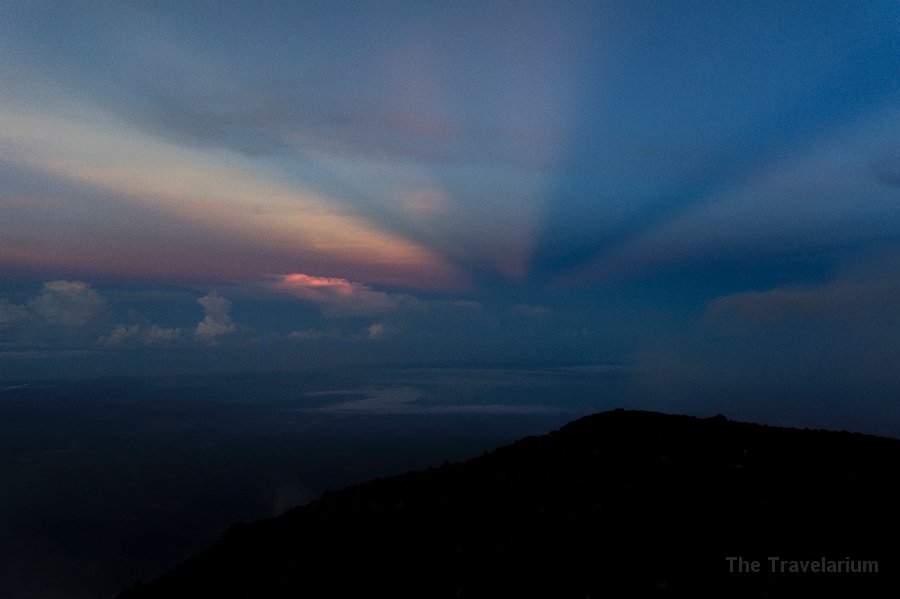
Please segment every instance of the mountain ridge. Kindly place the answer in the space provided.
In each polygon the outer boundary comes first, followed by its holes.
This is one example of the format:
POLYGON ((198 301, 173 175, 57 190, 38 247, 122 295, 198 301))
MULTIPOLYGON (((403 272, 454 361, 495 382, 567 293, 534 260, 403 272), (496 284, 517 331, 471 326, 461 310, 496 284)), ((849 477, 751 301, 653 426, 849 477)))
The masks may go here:
POLYGON ((545 435, 527 437, 464 462, 377 479, 342 489, 268 520, 234 525, 214 545, 154 581, 124 590, 118 599, 278 597, 506 597, 689 596, 713 591, 736 596, 788 596, 811 591, 844 591, 867 597, 898 589, 900 552, 894 547, 900 525, 896 510, 900 496, 889 478, 900 463, 900 440, 841 431, 786 428, 731 421, 722 416, 707 418, 615 409, 581 418, 545 435), (812 563, 845 563, 847 573, 809 572, 812 563), (849 565, 876 563, 878 572, 850 572, 849 565), (806 564, 805 572, 790 572, 790 564, 806 564))

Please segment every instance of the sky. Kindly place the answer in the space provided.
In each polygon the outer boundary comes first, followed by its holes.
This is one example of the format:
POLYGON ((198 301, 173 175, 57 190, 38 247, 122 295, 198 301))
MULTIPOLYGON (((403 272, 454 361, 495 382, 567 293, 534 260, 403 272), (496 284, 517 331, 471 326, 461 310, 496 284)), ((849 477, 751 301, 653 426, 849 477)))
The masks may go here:
POLYGON ((0 379, 280 370, 348 364, 614 364, 630 372, 633 393, 657 407, 759 414, 828 412, 838 419, 897 417, 900 359, 900 9, 896 2, 403 2, 53 2, 9 0, 0 4, 0 379))

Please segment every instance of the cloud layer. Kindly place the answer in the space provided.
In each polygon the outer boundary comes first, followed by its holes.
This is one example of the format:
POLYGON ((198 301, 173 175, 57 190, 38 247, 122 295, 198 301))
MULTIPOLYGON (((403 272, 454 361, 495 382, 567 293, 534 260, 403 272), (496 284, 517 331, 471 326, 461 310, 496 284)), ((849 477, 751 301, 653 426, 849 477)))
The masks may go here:
MULTIPOLYGON (((483 403, 457 404, 435 403, 421 400, 427 399, 425 390, 413 387, 401 387, 399 388, 375 389, 365 388, 326 393, 334 396, 363 394, 367 398, 348 401, 340 401, 321 407, 304 409, 303 411, 323 413, 356 415, 363 414, 392 415, 440 415, 463 414, 498 415, 550 414, 561 410, 557 407, 529 404, 489 404, 483 403)), ((306 395, 322 397, 321 393, 312 392, 306 395)))
POLYGON ((900 261, 897 257, 886 257, 864 267, 858 266, 831 280, 817 285, 789 285, 761 291, 746 291, 729 294, 712 300, 707 307, 706 315, 714 322, 729 321, 741 321, 761 324, 814 323, 828 327, 880 322, 900 322, 897 307, 900 303, 900 276, 897 269, 900 261))
POLYGON ((146 345, 158 345, 168 343, 179 339, 182 335, 182 329, 178 328, 166 328, 155 324, 150 326, 134 325, 117 325, 110 334, 102 337, 98 340, 104 345, 115 346, 131 342, 146 345))

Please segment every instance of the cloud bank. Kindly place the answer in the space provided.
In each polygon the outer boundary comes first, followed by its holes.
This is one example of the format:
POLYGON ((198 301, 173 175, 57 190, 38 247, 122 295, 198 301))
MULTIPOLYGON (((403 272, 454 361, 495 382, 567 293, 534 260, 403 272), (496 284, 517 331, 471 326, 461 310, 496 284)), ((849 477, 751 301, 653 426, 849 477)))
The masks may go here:
POLYGON ((897 320, 896 308, 900 303, 900 276, 896 275, 898 262, 896 258, 878 264, 874 272, 853 272, 818 285, 791 285, 760 291, 746 291, 729 294, 712 300, 707 307, 706 316, 714 321, 737 320, 759 323, 818 321, 831 325, 858 324, 865 322, 888 322, 897 320))

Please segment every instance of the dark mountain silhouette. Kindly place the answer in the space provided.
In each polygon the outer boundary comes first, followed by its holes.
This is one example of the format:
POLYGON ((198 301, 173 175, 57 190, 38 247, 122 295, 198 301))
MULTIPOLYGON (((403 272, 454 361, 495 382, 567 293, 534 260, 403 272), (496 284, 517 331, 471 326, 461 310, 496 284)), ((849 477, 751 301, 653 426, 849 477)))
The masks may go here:
POLYGON ((171 598, 442 597, 618 597, 651 596, 793 597, 826 591, 835 596, 897 596, 900 580, 897 472, 900 461, 900 441, 855 433, 779 428, 725 420, 618 410, 585 417, 544 436, 529 437, 469 461, 372 481, 335 492, 271 520, 235 525, 209 549, 150 584, 138 584, 119 595, 121 599, 171 598))

